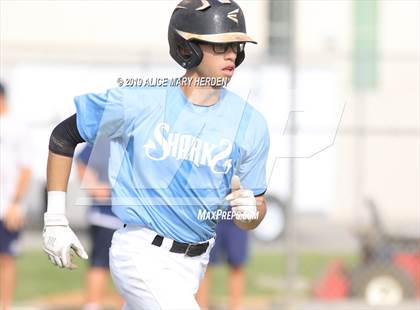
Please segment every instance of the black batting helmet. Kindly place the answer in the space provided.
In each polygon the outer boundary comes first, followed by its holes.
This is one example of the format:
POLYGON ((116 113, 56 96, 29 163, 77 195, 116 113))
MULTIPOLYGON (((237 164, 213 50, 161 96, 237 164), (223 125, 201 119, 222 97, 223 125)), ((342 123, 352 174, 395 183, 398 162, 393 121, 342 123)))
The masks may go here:
MULTIPOLYGON (((246 30, 245 19, 242 11, 238 4, 231 0, 182 0, 176 7, 171 17, 168 32, 168 39, 172 58, 185 69, 190 69, 199 65, 202 59, 203 54, 197 42, 223 43, 234 42, 245 42, 258 43, 246 34, 246 30), (181 49, 184 51, 182 54, 181 49)), ((240 65, 245 57, 245 51, 240 51, 237 55, 235 63, 236 67, 240 65)))

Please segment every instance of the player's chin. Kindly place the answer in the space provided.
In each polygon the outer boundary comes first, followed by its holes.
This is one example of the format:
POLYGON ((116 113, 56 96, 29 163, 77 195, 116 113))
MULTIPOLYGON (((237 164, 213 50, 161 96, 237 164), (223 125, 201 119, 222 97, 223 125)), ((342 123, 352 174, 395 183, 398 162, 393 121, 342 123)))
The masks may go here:
POLYGON ((223 81, 222 85, 223 84, 224 85, 228 84, 231 80, 233 76, 233 72, 225 72, 225 70, 222 70, 220 74, 218 74, 218 78, 222 79, 223 81))
POLYGON ((220 75, 224 78, 228 79, 229 80, 233 77, 235 70, 234 68, 225 68, 221 70, 221 74, 220 75))

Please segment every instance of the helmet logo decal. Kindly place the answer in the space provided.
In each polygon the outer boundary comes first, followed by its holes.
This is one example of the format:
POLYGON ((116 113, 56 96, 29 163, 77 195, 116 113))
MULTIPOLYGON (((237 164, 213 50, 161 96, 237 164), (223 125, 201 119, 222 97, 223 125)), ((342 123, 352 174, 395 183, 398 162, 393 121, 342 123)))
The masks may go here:
POLYGON ((232 11, 227 14, 227 18, 231 19, 233 21, 236 23, 238 23, 237 15, 239 11, 239 7, 238 9, 236 9, 232 11))
POLYGON ((197 8, 195 9, 197 10, 203 10, 211 6, 209 2, 206 0, 201 0, 202 4, 203 5, 199 7, 197 8))
MULTIPOLYGON (((209 0, 201 0, 202 6, 201 6, 195 9, 199 11, 202 10, 206 9, 212 5, 207 1, 209 0)), ((231 4, 231 0, 219 0, 217 1, 223 4, 231 4)))

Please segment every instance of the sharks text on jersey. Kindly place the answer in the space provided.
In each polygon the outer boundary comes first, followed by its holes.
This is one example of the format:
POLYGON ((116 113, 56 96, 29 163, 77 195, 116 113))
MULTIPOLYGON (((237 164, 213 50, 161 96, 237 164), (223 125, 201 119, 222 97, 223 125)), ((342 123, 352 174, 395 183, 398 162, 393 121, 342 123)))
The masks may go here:
POLYGON ((145 154, 149 159, 157 161, 164 160, 169 157, 173 157, 177 160, 188 160, 194 163, 198 167, 202 165, 208 166, 212 172, 218 174, 227 173, 232 166, 232 161, 229 157, 232 151, 232 142, 228 139, 223 138, 217 144, 213 144, 191 135, 171 132, 168 124, 163 122, 157 125, 154 131, 154 137, 149 139, 144 146, 145 154))

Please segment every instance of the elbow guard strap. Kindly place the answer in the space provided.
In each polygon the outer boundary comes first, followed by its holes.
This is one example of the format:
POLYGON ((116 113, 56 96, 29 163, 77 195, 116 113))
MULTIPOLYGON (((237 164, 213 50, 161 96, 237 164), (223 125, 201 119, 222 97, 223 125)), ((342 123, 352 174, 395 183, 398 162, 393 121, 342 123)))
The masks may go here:
POLYGON ((75 149, 78 143, 86 142, 81 136, 77 128, 76 118, 76 114, 75 114, 63 121, 55 127, 50 137, 49 145, 49 149, 52 153, 60 155, 69 157, 73 157, 75 149))

